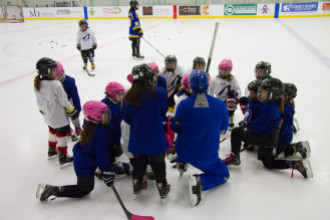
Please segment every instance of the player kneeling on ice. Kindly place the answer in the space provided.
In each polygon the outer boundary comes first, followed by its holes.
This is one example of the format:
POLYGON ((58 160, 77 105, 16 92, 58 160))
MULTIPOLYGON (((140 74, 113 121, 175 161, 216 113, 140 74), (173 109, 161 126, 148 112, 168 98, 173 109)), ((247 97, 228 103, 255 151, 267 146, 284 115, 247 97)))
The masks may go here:
POLYGON ((34 86, 39 110, 43 115, 45 121, 49 128, 48 143, 48 160, 59 156, 60 169, 72 163, 73 158, 67 155, 67 138, 70 131, 69 121, 69 117, 76 118, 78 113, 68 100, 67 95, 63 88, 62 84, 57 80, 55 80, 56 76, 56 70, 58 67, 56 61, 46 57, 40 59, 36 64, 36 69, 38 70, 38 74, 34 80, 34 86))
POLYGON ((77 112, 77 114, 75 118, 71 117, 71 121, 75 128, 74 132, 71 136, 72 140, 75 141, 79 138, 80 138, 82 131, 79 119, 79 115, 81 110, 80 98, 78 92, 75 82, 74 78, 69 76, 64 73, 63 65, 59 62, 57 62, 56 77, 56 79, 60 81, 61 82, 70 102, 75 108, 77 112))
POLYGON ((84 125, 81 141, 75 144, 73 151, 74 155, 74 168, 77 178, 77 184, 73 185, 59 186, 61 187, 40 184, 37 191, 36 197, 41 201, 46 201, 55 197, 81 198, 89 194, 94 189, 94 172, 98 166, 103 173, 103 180, 108 187, 111 187, 114 181, 114 173, 111 168, 109 160, 109 151, 108 144, 110 140, 107 127, 106 127, 110 120, 111 114, 108 108, 104 103, 97 101, 89 101, 84 104, 83 109, 84 115, 86 122, 85 127, 84 125))
POLYGON ((146 172, 146 167, 149 161, 154 174, 160 196, 163 202, 170 190, 170 186, 167 182, 166 175, 165 152, 168 146, 163 125, 163 120, 167 111, 167 96, 166 91, 162 88, 154 86, 155 82, 155 78, 153 70, 146 64, 143 64, 133 67, 132 72, 133 83, 132 86, 125 96, 123 103, 123 119, 130 125, 129 150, 133 155, 131 159, 131 164, 133 167, 133 190, 135 197, 147 188, 147 182, 143 179, 146 172))
POLYGON ((182 161, 190 164, 204 172, 203 174, 190 176, 189 181, 189 190, 191 198, 191 204, 194 206, 200 203, 202 196, 202 190, 207 191, 228 181, 229 176, 229 172, 225 163, 218 157, 220 133, 225 133, 228 128, 228 112, 225 103, 221 100, 207 94, 209 79, 205 71, 201 70, 194 70, 189 76, 189 84, 193 94, 179 104, 171 127, 178 135, 176 142, 176 148, 178 156, 179 168, 182 161))
POLYGON ((213 96, 217 97, 225 102, 227 106, 227 109, 229 113, 229 127, 232 128, 234 127, 233 115, 237 107, 238 99, 240 98, 241 94, 241 90, 237 80, 231 73, 233 66, 232 61, 229 59, 225 59, 220 62, 219 67, 219 75, 211 81, 211 84, 209 90, 209 94, 213 96))
POLYGON ((284 160, 288 161, 288 165, 294 169, 296 169, 306 178, 312 178, 313 176, 312 170, 309 162, 307 158, 309 158, 310 154, 310 147, 308 141, 295 143, 291 143, 293 136, 293 132, 292 128, 294 115, 294 99, 297 94, 297 89, 295 85, 290 83, 284 83, 284 103, 285 101, 283 119, 279 135, 279 142, 276 149, 276 156, 277 156, 276 160, 284 160))
POLYGON ((94 50, 97 48, 97 44, 95 35, 93 30, 89 27, 88 28, 88 24, 86 20, 80 20, 78 24, 80 28, 80 29, 77 33, 77 46, 76 44, 77 49, 81 51, 81 55, 84 63, 83 68, 86 71, 88 59, 90 61, 92 70, 96 69, 95 68, 94 58, 95 54, 94 50))

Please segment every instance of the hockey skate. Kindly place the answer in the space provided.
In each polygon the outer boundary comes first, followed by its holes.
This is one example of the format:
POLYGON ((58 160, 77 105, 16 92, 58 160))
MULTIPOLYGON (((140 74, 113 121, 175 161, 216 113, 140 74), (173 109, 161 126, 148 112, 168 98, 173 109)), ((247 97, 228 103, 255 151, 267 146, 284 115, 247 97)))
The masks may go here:
POLYGON ((143 56, 139 53, 137 53, 136 56, 136 58, 146 58, 143 56))
POLYGON ((83 66, 83 70, 86 70, 87 68, 87 64, 86 62, 83 66))
POLYGON ((125 169, 121 163, 114 163, 113 165, 113 169, 115 173, 115 177, 116 179, 120 179, 126 177, 127 175, 127 173, 125 169))
POLYGON ((59 159, 60 169, 62 169, 72 164, 73 160, 73 157, 71 157, 67 155, 62 155, 60 151, 58 151, 59 156, 60 154, 59 159))
POLYGON ((224 161, 227 166, 230 167, 236 168, 240 168, 240 163, 241 163, 240 159, 240 155, 238 154, 239 155, 234 155, 232 152, 224 161))
POLYGON ((177 158, 177 154, 174 147, 170 147, 170 148, 166 150, 166 156, 168 160, 172 160, 177 158))
POLYGON ((159 194, 163 203, 167 202, 166 201, 166 198, 168 194, 170 191, 170 185, 168 184, 161 183, 157 183, 157 186, 159 194))
POLYGON ((294 161, 293 161, 289 163, 292 169, 292 173, 291 176, 293 179, 293 172, 294 170, 298 170, 303 176, 305 178, 313 178, 313 174, 311 166, 308 159, 304 159, 306 160, 294 161))
POLYGON ((95 68, 95 64, 93 62, 91 65, 91 69, 94 70, 95 68))
POLYGON ((275 159, 278 160, 297 161, 309 158, 311 150, 310 145, 308 141, 303 141, 305 142, 300 142, 293 144, 289 145, 289 147, 293 152, 293 154, 285 157, 284 154, 281 154, 275 159))
POLYGON ((56 149, 52 149, 49 145, 48 152, 48 160, 54 159, 54 158, 58 157, 57 150, 56 149))
POLYGON ((147 183, 146 181, 142 181, 135 179, 133 179, 133 188, 134 198, 132 199, 135 199, 142 193, 147 189, 147 183))
POLYGON ((56 199, 56 195, 57 196, 59 191, 59 187, 57 187, 49 185, 39 184, 36 195, 36 198, 40 200, 41 201, 46 201, 51 200, 49 201, 56 199))
POLYGON ((184 172, 186 172, 188 168, 188 164, 184 162, 179 162, 177 168, 180 173, 180 177, 182 177, 184 172))
POLYGON ((195 206, 199 204, 202 199, 202 183, 200 178, 198 174, 197 176, 196 174, 194 175, 190 175, 189 178, 189 183, 188 181, 189 187, 189 191, 191 203, 192 206, 195 206))

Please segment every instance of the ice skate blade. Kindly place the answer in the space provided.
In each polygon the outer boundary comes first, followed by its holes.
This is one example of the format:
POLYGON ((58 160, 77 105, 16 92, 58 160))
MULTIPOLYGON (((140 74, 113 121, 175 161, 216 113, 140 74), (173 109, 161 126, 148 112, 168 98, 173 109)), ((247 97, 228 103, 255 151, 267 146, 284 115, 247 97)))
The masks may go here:
POLYGON ((302 143, 304 148, 306 148, 307 156, 308 159, 310 156, 311 150, 310 146, 309 141, 305 141, 302 143))
POLYGON ((39 201, 42 193, 45 189, 46 185, 42 184, 39 184, 37 189, 36 196, 36 197, 39 201))
POLYGON ((60 164, 60 169, 62 169, 71 165, 72 165, 73 162, 69 162, 69 163, 60 164))
POLYGON ((49 158, 49 155, 47 159, 50 160, 54 159, 58 157, 58 155, 54 155, 50 157, 49 158))

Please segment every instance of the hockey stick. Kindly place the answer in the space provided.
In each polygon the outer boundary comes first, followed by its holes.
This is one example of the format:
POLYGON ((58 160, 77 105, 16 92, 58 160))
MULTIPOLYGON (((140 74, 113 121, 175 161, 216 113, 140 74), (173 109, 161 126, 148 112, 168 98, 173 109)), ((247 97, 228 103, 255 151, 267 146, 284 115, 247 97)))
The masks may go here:
POLYGON ((143 37, 141 38, 145 41, 155 50, 164 58, 166 57, 157 49, 149 42, 144 38, 143 37))
POLYGON ((95 76, 95 74, 91 74, 88 70, 87 68, 85 69, 88 75, 88 76, 93 77, 95 76))
POLYGON ((209 74, 209 70, 213 54, 214 46, 216 39, 218 28, 220 23, 218 22, 215 23, 215 28, 214 32, 211 46, 209 55, 206 68, 206 73, 209 74))
POLYGON ((227 139, 226 137, 221 140, 220 139, 220 143, 221 143, 227 139))
POLYGON ((151 216, 140 216, 133 214, 127 210, 122 201, 114 185, 111 186, 111 187, 116 196, 116 197, 127 217, 127 219, 132 220, 153 220, 155 219, 151 216))

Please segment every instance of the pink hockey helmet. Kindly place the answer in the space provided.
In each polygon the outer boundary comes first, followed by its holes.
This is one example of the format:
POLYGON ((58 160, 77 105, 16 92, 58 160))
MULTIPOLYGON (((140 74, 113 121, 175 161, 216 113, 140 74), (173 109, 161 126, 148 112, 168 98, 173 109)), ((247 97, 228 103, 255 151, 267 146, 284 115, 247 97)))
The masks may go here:
POLYGON ((62 76, 64 73, 63 65, 59 62, 57 60, 56 64, 57 63, 56 73, 56 77, 62 76))
POLYGON ((150 62, 152 63, 148 63, 148 64, 151 68, 153 71, 157 71, 158 73, 159 69, 159 66, 154 62, 150 62))
POLYGON ((183 76, 182 81, 182 85, 183 89, 188 89, 189 87, 189 74, 187 74, 183 76))
POLYGON ((224 59, 220 62, 219 66, 219 69, 227 69, 231 70, 233 67, 232 61, 229 59, 224 59))
POLYGON ((127 76, 127 80, 132 84, 133 83, 133 79, 131 74, 128 74, 127 76))
POLYGON ((117 94, 124 94, 125 92, 125 88, 119 83, 115 82, 111 82, 109 83, 108 83, 105 89, 105 91, 106 95, 110 97, 111 99, 116 100, 117 100, 117 94))
POLYGON ((84 117, 86 121, 92 122, 98 124, 102 122, 103 118, 103 113, 110 113, 109 109, 108 109, 107 105, 99 101, 95 101, 93 100, 85 103, 83 106, 84 117))

